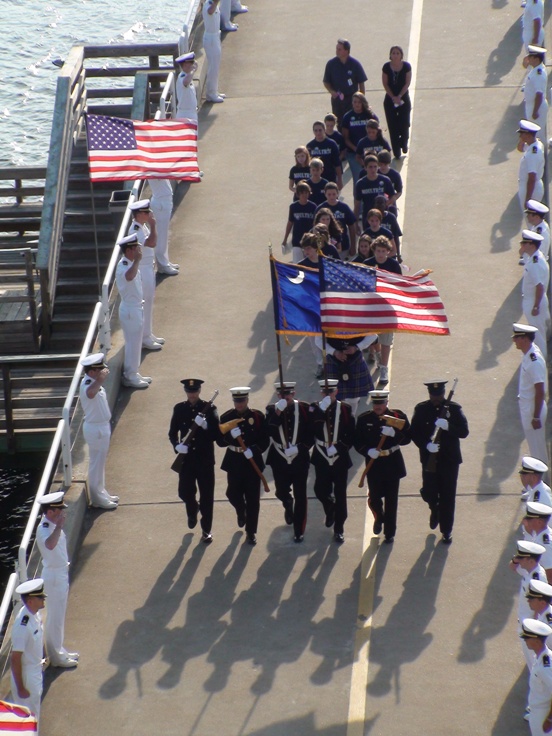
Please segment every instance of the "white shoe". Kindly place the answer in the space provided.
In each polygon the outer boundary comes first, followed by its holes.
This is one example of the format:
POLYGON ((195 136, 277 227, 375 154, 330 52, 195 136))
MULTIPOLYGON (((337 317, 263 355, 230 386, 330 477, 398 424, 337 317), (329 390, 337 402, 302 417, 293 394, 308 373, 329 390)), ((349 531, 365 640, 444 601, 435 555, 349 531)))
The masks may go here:
POLYGON ((131 381, 123 377, 121 382, 123 386, 138 389, 145 389, 149 387, 149 383, 140 379, 136 379, 131 381))
POLYGON ((170 265, 166 267, 158 267, 157 272, 164 275, 177 275, 179 274, 179 270, 171 265, 170 265))
POLYGON ((142 348, 145 349, 153 351, 157 351, 162 349, 162 344, 155 341, 149 340, 148 341, 144 341, 142 344, 142 348))
POLYGON ((148 385, 152 383, 153 380, 152 377, 147 376, 143 376, 139 374, 137 374, 139 380, 144 382, 148 384, 148 385))
POLYGON ((235 10, 231 10, 232 14, 238 14, 247 13, 248 11, 248 6, 246 6, 242 5, 239 9, 235 10))
POLYGON ((227 27, 223 27, 221 30, 224 32, 234 32, 238 30, 238 24, 232 23, 227 27))
POLYGON ((118 507, 117 503, 106 499, 101 499, 91 503, 91 507, 98 508, 108 510, 112 510, 118 507))
POLYGON ((173 268, 177 269, 178 270, 180 269, 180 265, 175 263, 170 262, 169 265, 173 268))
POLYGON ((68 658, 68 659, 57 662, 52 662, 50 659, 50 665, 57 668, 73 668, 78 666, 78 659, 72 659, 68 658))
POLYGON ((217 95, 217 97, 213 98, 206 98, 206 101, 212 103, 220 103, 224 102, 224 97, 217 95))
MULTIPOLYGON (((116 495, 112 495, 108 494, 110 500, 113 502, 118 504, 120 499, 119 500, 119 496, 116 495)), ((67 655, 73 658, 73 654, 72 654, 67 655)), ((78 654, 77 657, 78 659, 78 654)))
POLYGON ((384 385, 388 383, 389 381, 389 370, 387 366, 381 366, 380 369, 379 380, 379 384, 383 384, 384 385))
POLYGON ((161 337, 158 337, 154 335, 152 335, 152 339, 156 342, 162 345, 164 345, 166 341, 165 338, 161 337))
POLYGON ((74 660, 79 660, 80 654, 77 652, 67 652, 67 658, 74 660))

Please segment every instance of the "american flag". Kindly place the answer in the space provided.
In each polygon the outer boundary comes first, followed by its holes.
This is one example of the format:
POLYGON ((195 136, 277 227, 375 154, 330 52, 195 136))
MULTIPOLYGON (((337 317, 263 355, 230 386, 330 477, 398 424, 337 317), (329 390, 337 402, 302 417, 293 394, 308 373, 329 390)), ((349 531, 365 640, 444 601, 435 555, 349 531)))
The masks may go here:
POLYGON ((0 701, 0 733, 4 736, 18 736, 35 733, 38 731, 36 718, 30 712, 28 708, 9 703, 4 701, 0 701))
POLYGON ((440 335, 450 335, 446 313, 437 289, 426 272, 411 277, 399 275, 378 269, 377 271, 358 264, 347 263, 321 256, 320 275, 321 319, 322 329, 326 334, 333 335, 344 332, 350 335, 363 335, 371 333, 398 332, 413 332, 440 335))
POLYGON ((88 153, 91 181, 115 181, 141 179, 174 179, 195 182, 200 181, 200 174, 197 161, 197 122, 188 119, 184 120, 133 121, 109 116, 86 114, 88 153))

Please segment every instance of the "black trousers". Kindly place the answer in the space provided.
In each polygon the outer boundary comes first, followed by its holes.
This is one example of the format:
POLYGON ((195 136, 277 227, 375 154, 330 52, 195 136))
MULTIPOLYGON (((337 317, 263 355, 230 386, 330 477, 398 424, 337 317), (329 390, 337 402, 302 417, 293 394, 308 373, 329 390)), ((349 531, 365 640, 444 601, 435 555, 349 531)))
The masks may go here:
POLYGON ((338 129, 341 130, 341 125, 342 119, 346 112, 352 109, 352 96, 345 96, 343 100, 336 98, 331 97, 331 105, 333 114, 335 114, 338 119, 338 129))
POLYGON ((293 522, 294 532, 296 536, 304 535, 307 517, 307 483, 309 468, 308 461, 307 463, 272 466, 273 475, 275 483, 275 495, 283 504, 285 508, 289 508, 293 505, 293 522))
POLYGON ((422 480, 423 486, 420 492, 423 499, 429 506, 431 510, 438 510, 440 530, 443 535, 451 535, 454 522, 456 491, 459 469, 459 465, 451 463, 437 463, 437 469, 435 473, 431 473, 423 469, 422 474, 422 480))
POLYGON ((384 537, 390 538, 395 536, 397 524, 397 514, 400 479, 387 478, 384 476, 375 477, 368 472, 368 486, 369 490, 368 499, 368 504, 376 520, 383 523, 384 537))
POLYGON ((390 141, 394 156, 397 158, 401 156, 401 148, 403 151, 408 147, 409 137, 411 106, 410 98, 405 99, 404 104, 396 108, 393 103, 390 97, 386 95, 384 101, 384 107, 390 139, 390 141))
POLYGON ((227 482, 228 480, 226 495, 230 503, 235 509, 238 516, 244 516, 246 521, 245 526, 245 530, 247 534, 256 534, 257 530, 260 507, 261 480, 257 475, 251 472, 241 473, 228 472, 227 482))
POLYGON ((346 493, 347 489, 348 471, 347 467, 331 465, 325 466, 315 465, 315 476, 314 491, 316 496, 323 506, 325 513, 330 512, 334 507, 335 511, 334 532, 343 534, 344 528, 344 523, 347 518, 347 497, 346 493))
POLYGON ((185 503, 187 516, 196 516, 200 511, 201 517, 200 524, 203 532, 210 533, 212 528, 215 480, 214 464, 197 462, 189 465, 184 465, 179 474, 178 496, 185 503), (199 503, 195 497, 199 487, 199 503))

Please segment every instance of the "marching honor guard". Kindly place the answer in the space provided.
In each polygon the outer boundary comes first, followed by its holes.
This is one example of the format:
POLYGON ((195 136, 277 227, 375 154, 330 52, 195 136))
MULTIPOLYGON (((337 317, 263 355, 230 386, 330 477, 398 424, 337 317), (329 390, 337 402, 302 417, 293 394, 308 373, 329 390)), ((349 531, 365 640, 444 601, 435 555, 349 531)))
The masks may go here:
POLYGON ((261 411, 249 408, 249 399, 250 387, 234 387, 230 389, 235 407, 224 413, 220 419, 220 431, 217 441, 218 445, 227 449, 220 468, 227 472, 227 498, 236 511, 238 527, 245 528, 247 542, 254 546, 257 542, 256 537, 260 507, 260 486, 262 480, 267 488, 262 472, 264 465, 262 454, 268 447, 269 438, 264 415, 261 411))
POLYGON ((468 423, 460 405, 445 398, 446 379, 424 382, 429 392, 429 399, 416 405, 411 424, 411 437, 418 448, 422 467, 422 487, 420 491, 423 500, 430 506, 430 528, 435 529, 439 526, 444 544, 451 544, 455 507, 456 491, 459 469, 462 459, 459 441, 469 435, 468 423))
POLYGON ((141 275, 143 295, 143 322, 142 347, 152 351, 160 350, 165 342, 164 338, 156 337, 153 333, 153 308, 155 293, 155 250, 157 243, 157 230, 155 217, 151 209, 149 198, 135 202, 129 205, 133 218, 133 223, 130 225, 128 235, 136 234, 139 243, 142 249, 142 257, 139 264, 139 270, 141 275))
POLYGON ((327 528, 333 527, 335 541, 339 544, 344 542, 344 524, 347 517, 347 488, 348 472, 352 464, 349 451, 353 444, 355 428, 355 420, 350 405, 337 399, 338 379, 319 380, 323 398, 310 406, 315 442, 310 461, 315 467, 314 493, 323 506, 326 517, 325 524, 327 528))
POLYGON ((548 470, 548 466, 543 462, 538 459, 527 456, 522 457, 522 466, 519 472, 520 478, 524 487, 521 497, 522 501, 540 502, 552 507, 552 496, 550 487, 543 480, 543 476, 548 470))
POLYGON ((366 459, 368 487, 368 504, 374 516, 373 533, 379 535, 383 528, 385 543, 392 543, 395 537, 399 488, 400 480, 406 476, 406 468, 400 447, 410 443, 410 425, 406 414, 399 410, 392 410, 388 408, 389 391, 385 390, 370 391, 369 395, 372 402, 372 409, 360 415, 356 422, 354 444, 356 451, 366 459))
POLYGON ((79 653, 68 652, 63 645, 65 619, 69 589, 69 565, 66 536, 63 530, 67 505, 64 501, 64 491, 59 491, 44 495, 39 501, 43 510, 43 515, 36 532, 36 539, 43 561, 42 577, 44 581, 44 589, 48 597, 47 615, 44 630, 46 649, 52 666, 69 668, 78 666, 79 653))
POLYGON ((110 495, 105 487, 105 469, 110 442, 111 432, 111 413, 103 384, 107 379, 109 372, 103 353, 92 354, 81 360, 85 373, 80 385, 79 397, 84 414, 83 431, 84 438, 89 448, 88 489, 91 506, 106 509, 113 509, 117 508, 119 497, 110 495))
POLYGON ((267 465, 271 466, 276 488, 275 495, 283 503, 285 523, 294 527, 294 542, 302 543, 307 519, 307 481, 310 463, 309 451, 313 443, 312 425, 310 419, 309 404, 294 399, 296 382, 276 382, 275 387, 279 397, 277 403, 267 406, 267 425, 270 438, 270 446, 267 457, 267 465))
POLYGON ((199 379, 188 378, 181 381, 186 393, 186 400, 175 405, 169 429, 169 438, 174 449, 182 458, 179 473, 178 495, 185 504, 188 520, 188 528, 193 529, 197 524, 199 511, 201 515, 202 542, 209 544, 214 540, 211 533, 213 516, 215 477, 214 466, 215 462, 214 443, 219 434, 219 422, 216 406, 212 403, 200 399, 201 387, 204 381, 199 379), (195 498, 199 488, 199 504, 195 498))
POLYGON ((43 654, 43 630, 40 612, 45 606, 44 580, 39 577, 22 583, 17 587, 15 592, 21 596, 23 605, 15 617, 12 632, 11 677, 11 690, 12 700, 15 704, 27 707, 39 722, 41 699, 43 684, 42 664, 43 654))

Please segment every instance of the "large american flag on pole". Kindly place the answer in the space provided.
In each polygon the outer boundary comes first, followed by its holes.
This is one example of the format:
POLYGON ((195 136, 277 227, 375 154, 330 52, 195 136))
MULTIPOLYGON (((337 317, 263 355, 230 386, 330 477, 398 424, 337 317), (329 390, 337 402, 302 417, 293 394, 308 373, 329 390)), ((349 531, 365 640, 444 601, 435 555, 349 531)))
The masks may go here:
POLYGON ((200 181, 200 175, 197 159, 197 122, 189 119, 171 120, 134 121, 108 116, 86 114, 86 124, 90 177, 92 181, 116 181, 140 179, 174 179, 195 182, 200 181))
POLYGON ((325 257, 320 257, 320 309, 322 330, 327 334, 345 333, 349 335, 363 335, 371 333, 398 332, 412 332, 439 335, 450 335, 445 309, 437 289, 426 272, 409 277, 392 273, 379 269, 375 270, 359 264, 348 263, 325 257))

